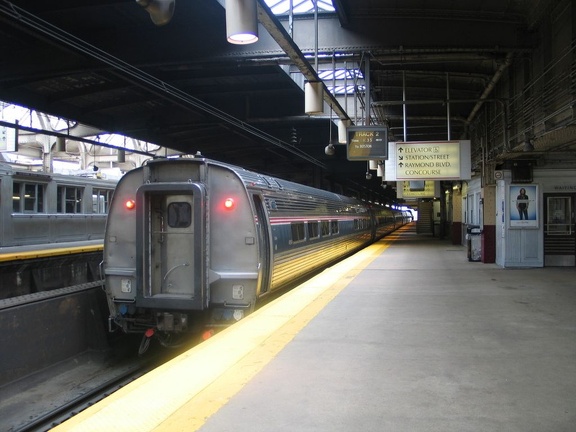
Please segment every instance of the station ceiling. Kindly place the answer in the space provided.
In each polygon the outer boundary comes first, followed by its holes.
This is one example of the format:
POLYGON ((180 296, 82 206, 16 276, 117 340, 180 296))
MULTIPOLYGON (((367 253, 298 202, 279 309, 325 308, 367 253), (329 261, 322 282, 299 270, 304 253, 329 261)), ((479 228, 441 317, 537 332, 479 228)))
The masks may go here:
POLYGON ((206 156, 291 180, 322 187, 341 185, 344 192, 353 190, 372 198, 393 196, 394 191, 382 187, 380 178, 366 179, 366 163, 347 161, 345 146, 337 145, 335 156, 325 155, 326 144, 337 141, 336 119, 347 115, 355 125, 366 125, 364 85, 369 81, 370 124, 388 124, 392 140, 424 141, 466 138, 468 126, 500 76, 515 62, 530 53, 536 28, 554 0, 488 0, 468 1, 446 0, 334 0, 335 13, 293 17, 274 16, 263 0, 258 0, 260 41, 251 45, 236 46, 227 43, 223 0, 176 0, 173 19, 164 26, 155 26, 147 12, 133 0, 62 0, 56 1, 0 0, 0 100, 29 107, 43 112, 188 153, 200 152, 206 156), (303 82, 316 74, 324 77, 326 88, 338 88, 340 94, 326 97, 324 115, 305 115, 303 82), (345 95, 344 88, 357 89, 345 95))

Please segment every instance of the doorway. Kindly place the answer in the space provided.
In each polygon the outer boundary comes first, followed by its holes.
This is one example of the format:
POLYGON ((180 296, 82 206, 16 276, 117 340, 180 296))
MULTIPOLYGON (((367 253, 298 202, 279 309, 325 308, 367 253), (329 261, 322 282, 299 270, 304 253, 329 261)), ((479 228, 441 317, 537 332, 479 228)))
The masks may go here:
POLYGON ((544 194, 544 266, 576 266, 576 240, 574 210, 574 205, 576 194, 544 194))

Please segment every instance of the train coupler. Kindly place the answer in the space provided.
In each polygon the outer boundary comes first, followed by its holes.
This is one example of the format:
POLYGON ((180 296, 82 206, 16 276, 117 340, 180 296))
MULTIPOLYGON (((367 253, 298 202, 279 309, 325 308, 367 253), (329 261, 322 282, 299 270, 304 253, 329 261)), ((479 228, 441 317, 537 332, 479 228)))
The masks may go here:
POLYGON ((182 332, 187 330, 188 326, 188 314, 176 313, 163 312, 161 313, 157 313, 156 318, 157 324, 157 328, 159 331, 170 332, 182 332))

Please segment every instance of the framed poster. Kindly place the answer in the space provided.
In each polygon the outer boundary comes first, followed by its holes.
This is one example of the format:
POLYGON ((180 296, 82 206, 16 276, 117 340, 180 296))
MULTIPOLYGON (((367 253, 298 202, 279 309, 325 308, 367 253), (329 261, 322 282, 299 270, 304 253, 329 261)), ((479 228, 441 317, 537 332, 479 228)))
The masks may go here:
POLYGON ((538 185, 527 185, 523 184, 517 185, 513 184, 509 186, 509 197, 510 201, 509 212, 509 224, 510 228, 538 228, 539 224, 538 215, 538 185))

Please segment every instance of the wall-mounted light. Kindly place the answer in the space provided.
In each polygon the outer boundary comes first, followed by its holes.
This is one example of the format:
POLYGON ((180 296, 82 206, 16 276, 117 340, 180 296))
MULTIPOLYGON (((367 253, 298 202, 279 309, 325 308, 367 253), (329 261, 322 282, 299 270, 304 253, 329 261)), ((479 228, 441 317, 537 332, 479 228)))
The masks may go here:
POLYGON ((160 26, 167 24, 171 19, 173 15, 175 6, 175 0, 136 0, 136 3, 145 9, 149 13, 152 20, 155 25, 160 26))
POLYGON ((226 14, 226 24, 227 38, 228 42, 235 44, 248 44, 255 43, 258 39, 257 0, 225 0, 226 14))

